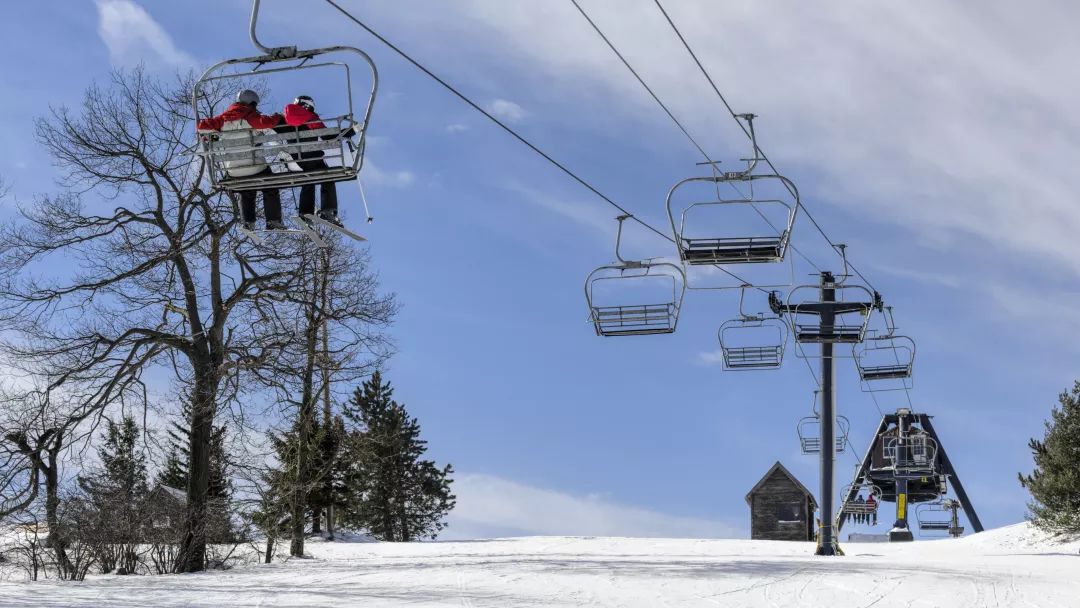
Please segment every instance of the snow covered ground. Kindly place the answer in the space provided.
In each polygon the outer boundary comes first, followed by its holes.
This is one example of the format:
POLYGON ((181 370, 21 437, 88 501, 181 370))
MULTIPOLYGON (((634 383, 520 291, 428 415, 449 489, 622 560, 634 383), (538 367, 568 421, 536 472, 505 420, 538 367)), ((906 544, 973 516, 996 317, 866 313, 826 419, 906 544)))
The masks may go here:
POLYGON ((406 544, 358 543, 312 543, 314 558, 193 575, 162 576, 98 576, 80 584, 0 583, 0 607, 98 606, 278 606, 393 607, 462 606, 469 607, 578 606, 659 608, 664 606, 805 607, 1067 607, 1080 607, 1080 542, 1053 543, 1023 523, 956 540, 946 539, 905 544, 851 543, 844 545, 847 557, 814 558, 811 544, 761 541, 554 537, 406 544))

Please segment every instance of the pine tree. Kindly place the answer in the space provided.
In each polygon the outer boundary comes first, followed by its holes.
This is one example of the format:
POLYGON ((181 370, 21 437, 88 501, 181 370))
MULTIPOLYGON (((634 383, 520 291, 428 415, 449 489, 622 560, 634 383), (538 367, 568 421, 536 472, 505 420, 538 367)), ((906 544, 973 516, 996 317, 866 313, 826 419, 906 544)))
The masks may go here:
POLYGON ((381 374, 377 372, 356 391, 345 409, 345 417, 356 427, 349 440, 350 469, 345 481, 349 496, 345 511, 347 521, 355 526, 366 529, 379 540, 410 541, 425 538, 435 538, 445 526, 443 519, 455 504, 455 497, 450 491, 452 467, 448 465, 440 469, 431 461, 422 458, 426 450, 426 441, 420 438, 420 427, 416 418, 410 417, 405 407, 392 399, 393 390, 389 383, 383 383, 381 374))
POLYGON ((105 442, 98 448, 98 454, 101 461, 101 470, 95 475, 80 478, 80 485, 90 496, 95 503, 100 504, 104 501, 120 501, 124 504, 135 506, 148 492, 145 456, 136 446, 139 434, 139 428, 134 418, 129 416, 123 419, 120 424, 107 421, 105 442))
POLYGON ((87 497, 87 515, 82 525, 81 535, 90 540, 103 572, 109 572, 119 567, 130 573, 138 564, 137 549, 145 523, 143 509, 148 490, 145 454, 136 448, 140 430, 134 418, 127 416, 119 424, 107 420, 105 440, 98 450, 101 466, 93 475, 79 477, 79 485, 87 497))
POLYGON ((1059 397, 1060 409, 1056 407, 1051 410, 1051 419, 1045 422, 1045 433, 1042 441, 1032 438, 1029 443, 1035 462, 1035 469, 1031 475, 1019 475, 1020 482, 1032 494, 1032 500, 1029 504, 1030 518, 1037 527, 1056 533, 1080 533, 1080 381, 1076 381, 1071 392, 1064 392, 1059 397))
MULTIPOLYGON (((227 436, 227 427, 223 425, 213 428, 210 440, 210 450, 208 500, 208 522, 210 539, 216 543, 231 540, 234 532, 230 516, 230 506, 233 490, 226 444, 227 436)), ((165 462, 155 478, 157 484, 184 490, 188 487, 189 433, 190 405, 185 405, 182 410, 183 423, 171 422, 167 430, 168 442, 168 451, 165 462)))

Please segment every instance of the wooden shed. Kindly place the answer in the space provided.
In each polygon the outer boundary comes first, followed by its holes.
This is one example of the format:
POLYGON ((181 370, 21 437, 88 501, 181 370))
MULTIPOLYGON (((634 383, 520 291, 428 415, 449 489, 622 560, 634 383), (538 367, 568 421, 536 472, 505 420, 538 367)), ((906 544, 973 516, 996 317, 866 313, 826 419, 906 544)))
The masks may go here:
POLYGON ((751 539, 767 540, 813 541, 815 537, 815 516, 817 505, 812 493, 778 461, 777 461, 744 498, 751 509, 751 539))

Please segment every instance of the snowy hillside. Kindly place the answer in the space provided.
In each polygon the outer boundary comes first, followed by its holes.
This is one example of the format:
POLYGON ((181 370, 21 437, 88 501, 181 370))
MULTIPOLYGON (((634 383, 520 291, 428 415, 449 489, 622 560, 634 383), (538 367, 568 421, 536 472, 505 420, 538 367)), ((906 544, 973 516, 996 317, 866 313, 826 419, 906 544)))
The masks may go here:
POLYGON ((995 607, 1080 607, 1080 542, 1055 543, 1021 523, 959 540, 926 541, 907 544, 847 543, 847 557, 813 558, 811 544, 763 541, 553 537, 408 544, 358 543, 312 543, 313 559, 193 575, 169 576, 92 577, 83 584, 0 584, 0 606, 362 606, 366 607, 431 606, 586 606, 655 608, 665 606, 796 607, 995 607))

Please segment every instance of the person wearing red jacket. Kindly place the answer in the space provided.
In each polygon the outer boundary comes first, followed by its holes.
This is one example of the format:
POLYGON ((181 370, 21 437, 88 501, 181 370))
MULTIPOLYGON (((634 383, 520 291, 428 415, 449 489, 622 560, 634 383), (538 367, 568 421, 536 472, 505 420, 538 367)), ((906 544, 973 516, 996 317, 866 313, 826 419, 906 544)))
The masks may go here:
MULTIPOLYGON (((294 102, 284 107, 284 119, 289 131, 301 131, 327 128, 316 111, 313 97, 302 95, 295 98, 294 102)), ((332 182, 318 183, 320 191, 320 205, 319 218, 340 225, 337 215, 337 205, 336 184, 332 182)), ((324 153, 320 150, 300 152, 292 155, 302 171, 315 171, 327 169, 328 165, 323 159, 324 153)), ((315 214, 315 183, 301 186, 299 201, 299 213, 303 216, 315 214)), ((317 136, 304 138, 301 134, 298 141, 305 143, 318 140, 317 136)), ((344 137, 349 137, 351 133, 345 133, 344 137)), ((286 129, 279 127, 279 131, 286 129)))
MULTIPOLYGON (((251 90, 243 90, 238 93, 236 103, 231 104, 221 115, 200 120, 197 125, 198 132, 219 132, 222 139, 234 138, 247 138, 252 129, 272 129, 283 122, 282 114, 267 116, 258 112, 259 95, 251 90)), ((249 177, 272 173, 263 156, 256 151, 248 158, 224 161, 228 177, 249 177)), ((275 188, 267 188, 262 191, 267 230, 282 230, 287 228, 283 223, 279 190, 275 188)), ((246 190, 239 193, 243 224, 246 229, 253 230, 257 218, 255 190, 246 190)))

